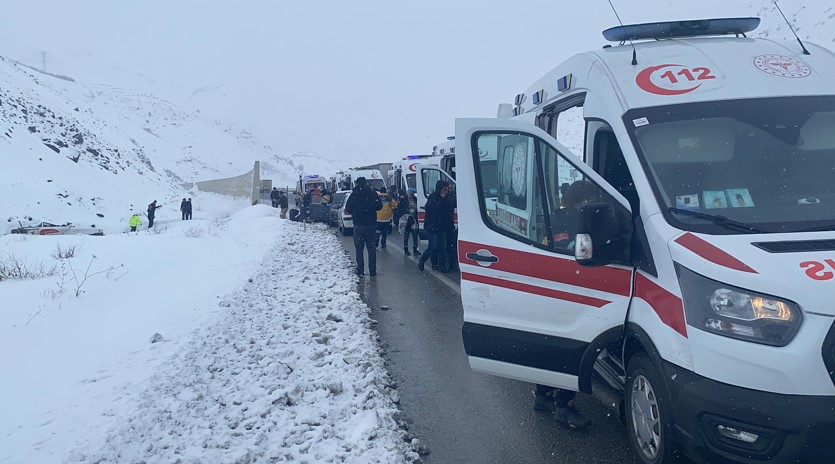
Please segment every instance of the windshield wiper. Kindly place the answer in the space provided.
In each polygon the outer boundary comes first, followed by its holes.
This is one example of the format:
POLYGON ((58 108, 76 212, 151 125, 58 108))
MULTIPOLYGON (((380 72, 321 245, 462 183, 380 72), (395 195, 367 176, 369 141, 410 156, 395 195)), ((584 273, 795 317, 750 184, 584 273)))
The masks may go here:
POLYGON ((733 220, 721 215, 713 215, 690 210, 673 207, 669 207, 667 211, 710 221, 717 225, 730 229, 742 231, 748 233, 766 233, 763 230, 749 224, 733 220))

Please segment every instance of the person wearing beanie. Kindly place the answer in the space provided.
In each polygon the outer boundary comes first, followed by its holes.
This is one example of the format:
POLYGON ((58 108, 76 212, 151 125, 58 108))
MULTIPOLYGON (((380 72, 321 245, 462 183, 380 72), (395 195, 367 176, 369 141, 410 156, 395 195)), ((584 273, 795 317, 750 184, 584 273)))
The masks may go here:
POLYGON ((356 252, 356 274, 360 277, 364 276, 365 263, 363 249, 367 249, 368 257, 368 267, 371 276, 375 276, 377 272, 376 263, 376 250, 375 241, 377 212, 383 207, 380 196, 369 187, 364 177, 359 177, 354 181, 355 186, 345 205, 345 211, 352 216, 354 228, 353 235, 356 252))

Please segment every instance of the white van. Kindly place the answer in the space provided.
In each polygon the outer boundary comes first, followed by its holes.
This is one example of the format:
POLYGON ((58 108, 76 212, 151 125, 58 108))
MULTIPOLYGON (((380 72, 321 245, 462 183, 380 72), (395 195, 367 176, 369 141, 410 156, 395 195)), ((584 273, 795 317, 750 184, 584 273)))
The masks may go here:
POLYGON ((354 183, 357 178, 361 177, 365 177, 368 185, 375 190, 378 190, 382 187, 387 187, 382 174, 379 169, 352 169, 348 171, 348 181, 350 185, 349 189, 353 189, 356 185, 354 183))
POLYGON ((573 56, 516 97, 511 119, 457 119, 456 124, 461 292, 464 309, 463 340, 471 367, 476 371, 588 393, 595 374, 623 392, 623 410, 631 444, 641 463, 667 463, 678 448, 698 462, 835 462, 835 170, 835 54, 814 44, 781 43, 744 37, 760 23, 755 18, 660 23, 612 28, 603 36, 621 44, 573 56), (579 154, 557 141, 572 119, 580 122, 579 154), (494 167, 486 166, 479 155, 485 147, 497 153, 494 167))

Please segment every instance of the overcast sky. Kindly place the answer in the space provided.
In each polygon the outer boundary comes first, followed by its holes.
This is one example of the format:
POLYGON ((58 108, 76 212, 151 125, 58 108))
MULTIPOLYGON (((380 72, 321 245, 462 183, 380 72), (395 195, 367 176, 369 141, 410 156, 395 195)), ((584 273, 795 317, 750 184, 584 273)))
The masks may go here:
MULTIPOLYGON (((252 131, 281 151, 309 150, 326 157, 360 161, 390 161, 412 153, 425 153, 454 131, 454 117, 494 117, 498 103, 506 102, 570 55, 605 44, 600 31, 618 23, 606 0, 514 0, 423 0, 416 2, 369 0, 344 1, 302 0, 297 1, 127 0, 77 1, 57 0, 0 0, 0 54, 41 66, 41 51, 47 51, 47 69, 79 80, 149 88, 176 103, 193 105, 222 116, 252 131), (191 96, 198 87, 207 90, 191 96)), ((613 0, 624 23, 729 16, 755 16, 768 0, 641 0, 613 0)), ((784 10, 796 8, 799 0, 782 0, 784 10)))

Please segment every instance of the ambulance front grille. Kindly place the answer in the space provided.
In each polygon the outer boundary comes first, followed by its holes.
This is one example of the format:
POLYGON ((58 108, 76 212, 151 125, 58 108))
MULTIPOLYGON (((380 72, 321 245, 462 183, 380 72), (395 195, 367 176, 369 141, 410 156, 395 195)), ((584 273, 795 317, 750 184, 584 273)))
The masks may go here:
POLYGON ((823 360, 833 383, 835 386, 835 325, 834 323, 825 339, 822 350, 823 360))

